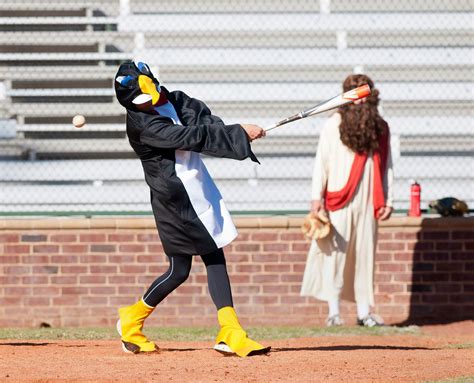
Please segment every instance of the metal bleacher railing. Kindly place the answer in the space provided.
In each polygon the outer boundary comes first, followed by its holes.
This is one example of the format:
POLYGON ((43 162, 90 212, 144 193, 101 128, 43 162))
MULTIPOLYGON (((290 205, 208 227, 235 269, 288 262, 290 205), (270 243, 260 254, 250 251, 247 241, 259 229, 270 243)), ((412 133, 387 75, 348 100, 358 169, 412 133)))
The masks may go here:
MULTIPOLYGON (((431 199, 454 196, 474 205, 473 160, 473 52, 472 3, 468 0, 400 0, 395 2, 386 0, 238 0, 230 2, 177 0, 170 2, 146 0, 5 0, 0 3, 0 213, 11 214, 82 212, 149 212, 149 196, 139 161, 135 159, 126 139, 124 109, 115 101, 112 84, 118 64, 124 60, 139 59, 149 62, 169 90, 179 89, 208 103, 213 111, 227 122, 257 123, 264 126, 340 92, 342 80, 352 72, 363 72, 373 78, 381 93, 381 111, 391 126, 395 173, 395 209, 407 210, 410 180, 415 179, 422 184, 423 209, 431 199), (85 114, 88 123, 84 129, 74 129, 70 121, 75 114, 85 114)), ((234 212, 257 211, 306 211, 309 203, 312 166, 320 130, 325 117, 304 120, 272 131, 267 138, 255 142, 254 148, 263 165, 210 158, 205 159, 229 206, 234 212)))

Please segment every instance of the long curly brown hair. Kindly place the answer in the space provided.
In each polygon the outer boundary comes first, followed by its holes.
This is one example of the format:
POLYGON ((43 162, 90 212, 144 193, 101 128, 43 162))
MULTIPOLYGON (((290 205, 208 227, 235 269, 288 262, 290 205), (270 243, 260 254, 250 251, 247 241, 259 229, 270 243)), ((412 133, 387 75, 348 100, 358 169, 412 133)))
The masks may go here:
POLYGON ((340 137, 343 143, 352 150, 357 153, 368 153, 371 151, 376 151, 379 147, 379 140, 382 135, 387 132, 388 126, 384 119, 378 114, 379 92, 374 86, 374 82, 367 76, 362 74, 354 74, 348 76, 343 83, 343 91, 345 92, 366 84, 370 86, 371 90, 371 94, 364 103, 358 104, 351 103, 342 106, 338 109, 341 116, 341 122, 339 127, 340 137))

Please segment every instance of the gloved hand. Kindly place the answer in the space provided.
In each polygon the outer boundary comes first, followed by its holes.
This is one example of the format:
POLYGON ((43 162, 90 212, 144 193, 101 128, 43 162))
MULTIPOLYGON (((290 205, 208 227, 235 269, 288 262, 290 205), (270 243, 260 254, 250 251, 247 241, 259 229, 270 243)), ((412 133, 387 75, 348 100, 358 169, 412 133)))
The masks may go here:
POLYGON ((329 219, 324 210, 321 210, 315 214, 311 212, 307 214, 304 220, 302 227, 302 232, 308 239, 312 240, 316 240, 324 238, 329 235, 331 230, 331 225, 329 219))

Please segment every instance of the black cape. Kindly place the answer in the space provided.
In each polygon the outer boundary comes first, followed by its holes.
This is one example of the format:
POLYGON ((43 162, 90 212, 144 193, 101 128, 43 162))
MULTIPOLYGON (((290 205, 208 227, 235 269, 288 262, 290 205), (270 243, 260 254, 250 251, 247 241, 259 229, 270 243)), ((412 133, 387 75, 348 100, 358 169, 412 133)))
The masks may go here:
POLYGON ((207 254, 231 242, 237 234, 221 196, 197 153, 202 153, 210 156, 242 160, 249 158, 258 163, 258 161, 252 150, 246 133, 239 124, 225 125, 219 117, 212 115, 208 107, 201 101, 189 97, 181 91, 169 92, 162 87, 179 120, 166 116, 166 104, 161 114, 160 108, 156 108, 158 114, 151 114, 127 110, 127 134, 132 147, 142 162, 146 181, 150 188, 152 209, 165 253, 169 255, 190 255, 207 254), (187 183, 189 177, 194 179, 187 183))

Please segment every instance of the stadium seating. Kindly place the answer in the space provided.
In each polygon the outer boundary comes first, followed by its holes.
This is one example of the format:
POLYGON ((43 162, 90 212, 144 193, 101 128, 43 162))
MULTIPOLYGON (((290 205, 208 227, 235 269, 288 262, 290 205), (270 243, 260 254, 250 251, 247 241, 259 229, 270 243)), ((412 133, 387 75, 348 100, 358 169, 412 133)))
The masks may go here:
MULTIPOLYGON (((227 122, 260 123, 263 127, 340 92, 340 82, 352 71, 364 71, 375 80, 383 98, 381 108, 392 128, 396 177, 395 192, 397 209, 407 209, 409 182, 415 178, 422 184, 424 202, 452 194, 473 204, 472 179, 472 47, 471 8, 468 1, 376 0, 363 1, 243 0, 224 2, 216 0, 159 2, 150 0, 79 0, 72 2, 64 0, 4 0, 0 5, 0 210, 6 212, 57 211, 149 211, 148 195, 140 166, 128 144, 124 129, 125 111, 114 99, 112 83, 118 63, 138 57, 158 67, 160 80, 171 90, 180 89, 209 103, 213 111, 227 122), (86 115, 87 127, 75 130, 70 121, 75 114, 86 115)), ((323 117, 308 119, 278 129, 253 145, 264 165, 205 159, 231 208, 237 211, 260 210, 305 210, 308 205, 312 164, 320 128, 324 122, 323 117)))

